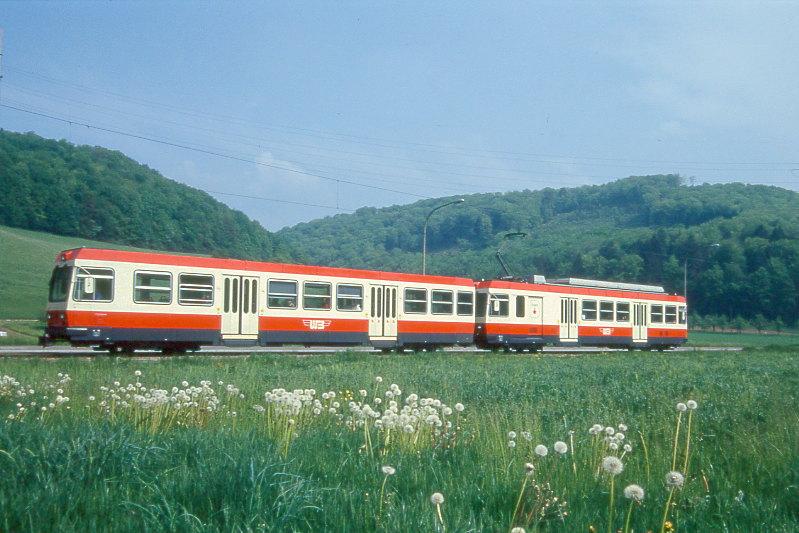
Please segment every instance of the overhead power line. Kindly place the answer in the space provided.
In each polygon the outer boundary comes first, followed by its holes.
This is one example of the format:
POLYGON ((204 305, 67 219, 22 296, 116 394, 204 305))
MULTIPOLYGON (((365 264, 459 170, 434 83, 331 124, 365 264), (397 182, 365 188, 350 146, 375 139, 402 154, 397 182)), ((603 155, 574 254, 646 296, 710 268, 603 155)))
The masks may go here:
POLYGON ((377 190, 401 194, 426 199, 431 197, 410 192, 367 184, 344 179, 282 166, 264 162, 187 145, 179 143, 124 131, 95 125, 84 122, 64 118, 7 104, 1 102, 0 107, 11 109, 16 111, 46 118, 64 123, 77 125, 96 130, 160 144, 213 156, 257 165, 292 173, 314 177, 338 183, 342 183, 377 190))
MULTIPOLYGON (((504 150, 494 150, 482 148, 442 146, 434 144, 382 138, 266 123, 220 114, 203 112, 145 99, 131 97, 120 93, 94 88, 55 78, 15 67, 8 67, 8 70, 36 79, 85 91, 108 95, 141 105, 152 106, 191 116, 257 126, 267 129, 282 130, 292 134, 308 136, 340 142, 349 142, 395 149, 399 146, 414 147, 409 149, 439 154, 524 161, 557 164, 569 163, 582 164, 580 161, 650 164, 659 165, 725 165, 733 167, 762 166, 775 166, 796 167, 799 163, 795 162, 778 162, 690 161, 602 157, 585 155, 546 154, 504 150), (526 158, 553 158, 543 160, 526 158)), ((600 166, 620 166, 614 164, 600 166)), ((715 169, 696 169, 700 170, 717 170, 715 169)))

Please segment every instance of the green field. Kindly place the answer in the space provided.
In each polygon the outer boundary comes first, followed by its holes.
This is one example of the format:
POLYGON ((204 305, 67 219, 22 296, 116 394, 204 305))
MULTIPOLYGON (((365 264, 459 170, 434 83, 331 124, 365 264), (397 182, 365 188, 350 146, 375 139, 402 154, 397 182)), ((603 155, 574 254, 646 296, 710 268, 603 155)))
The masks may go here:
POLYGON ((570 357, 552 356, 419 354, 383 356, 365 355, 141 358, 2 359, 0 370, 22 384, 0 383, 0 471, 0 531, 507 531, 518 525, 529 531, 613 531, 624 528, 630 506, 621 489, 634 482, 645 488, 644 502, 632 505, 631 531, 661 531, 664 512, 676 531, 798 531, 799 522, 799 361, 796 350, 759 349, 741 352, 617 353, 570 357), (391 399, 384 396, 394 382, 400 387, 396 400, 401 408, 413 393, 466 409, 447 414, 443 407, 416 407, 437 410, 443 422, 453 422, 447 433, 420 422, 410 432, 381 429, 360 427, 347 404, 351 393, 357 412, 362 412, 360 388, 366 391, 365 401, 381 413, 391 399), (266 403, 263 393, 277 387, 311 389, 324 405, 318 416, 301 402, 298 412, 282 413, 276 402, 266 403), (587 431, 595 423, 616 428, 627 425, 623 471, 613 478, 598 466, 604 456, 623 453, 587 431), (122 389, 137 380, 148 390, 135 393, 177 398, 146 407, 122 389), (672 465, 687 472, 685 487, 670 494, 664 480, 672 465), (682 415, 676 457, 673 445, 679 401, 696 400, 699 407, 682 415), (440 518, 430 498, 435 491, 444 495, 440 518), (189 390, 183 380, 197 387, 189 399, 171 390, 189 390), (541 442, 549 448, 546 457, 536 456, 532 448, 541 442), (691 414, 690 453, 686 455, 687 414, 691 414), (552 444, 561 439, 569 450, 560 456, 552 444), (396 475, 383 475, 382 465, 396 467, 396 475), (59 395, 70 399, 49 409, 59 395), (323 391, 333 390, 337 397, 323 399, 323 391), (535 467, 530 477, 524 469, 527 461, 535 467), (59 371, 72 377, 57 384, 59 371))
POLYGON ((57 253, 64 250, 81 246, 120 249, 132 249, 132 248, 79 238, 58 236, 45 233, 0 226, 0 319, 11 318, 39 319, 43 317, 47 299, 47 286, 57 253))

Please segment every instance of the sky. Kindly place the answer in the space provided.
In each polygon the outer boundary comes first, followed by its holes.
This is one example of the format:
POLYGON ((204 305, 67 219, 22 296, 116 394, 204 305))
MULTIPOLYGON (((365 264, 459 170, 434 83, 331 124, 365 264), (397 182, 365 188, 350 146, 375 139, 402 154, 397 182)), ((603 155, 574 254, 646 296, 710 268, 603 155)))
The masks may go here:
POLYGON ((111 2, 0 2, 0 27, 4 30, 0 100, 1 128, 118 150, 174 180, 205 191, 271 230, 368 206, 378 207, 476 193, 600 184, 631 175, 679 173, 690 183, 748 182, 799 190, 799 2, 630 3, 602 2, 289 2, 285 3, 111 2))

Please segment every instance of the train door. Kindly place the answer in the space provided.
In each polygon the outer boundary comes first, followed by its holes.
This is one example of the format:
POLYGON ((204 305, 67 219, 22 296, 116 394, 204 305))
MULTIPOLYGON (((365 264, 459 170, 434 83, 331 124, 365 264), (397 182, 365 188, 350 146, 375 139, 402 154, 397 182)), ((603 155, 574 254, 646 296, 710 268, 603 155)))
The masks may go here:
POLYGON ((245 340, 258 338, 259 296, 259 282, 257 277, 243 276, 232 276, 224 275, 223 280, 223 306, 221 332, 223 340, 245 340))
POLYGON ((397 336, 397 287, 386 285, 370 285, 370 304, 369 336, 371 340, 395 340, 397 336))
POLYGON ((562 297, 561 300, 560 327, 560 338, 561 342, 576 342, 578 339, 577 316, 577 298, 562 297))
POLYGON ((648 339, 648 331, 647 327, 649 318, 648 309, 648 304, 635 302, 633 305, 633 327, 632 338, 633 342, 646 342, 648 339))
POLYGON ((536 326, 533 329, 534 333, 539 334, 540 328, 543 324, 543 297, 528 296, 529 314, 528 313, 530 325, 536 326))

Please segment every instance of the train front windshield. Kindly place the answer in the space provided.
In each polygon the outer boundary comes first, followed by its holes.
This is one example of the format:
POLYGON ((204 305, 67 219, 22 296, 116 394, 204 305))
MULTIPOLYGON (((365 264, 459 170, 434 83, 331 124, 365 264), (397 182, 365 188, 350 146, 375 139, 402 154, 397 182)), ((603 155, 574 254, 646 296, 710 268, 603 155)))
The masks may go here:
POLYGON ((66 301, 69 291, 69 287, 72 275, 72 267, 65 266, 55 267, 50 280, 49 291, 49 302, 62 302, 66 301))

